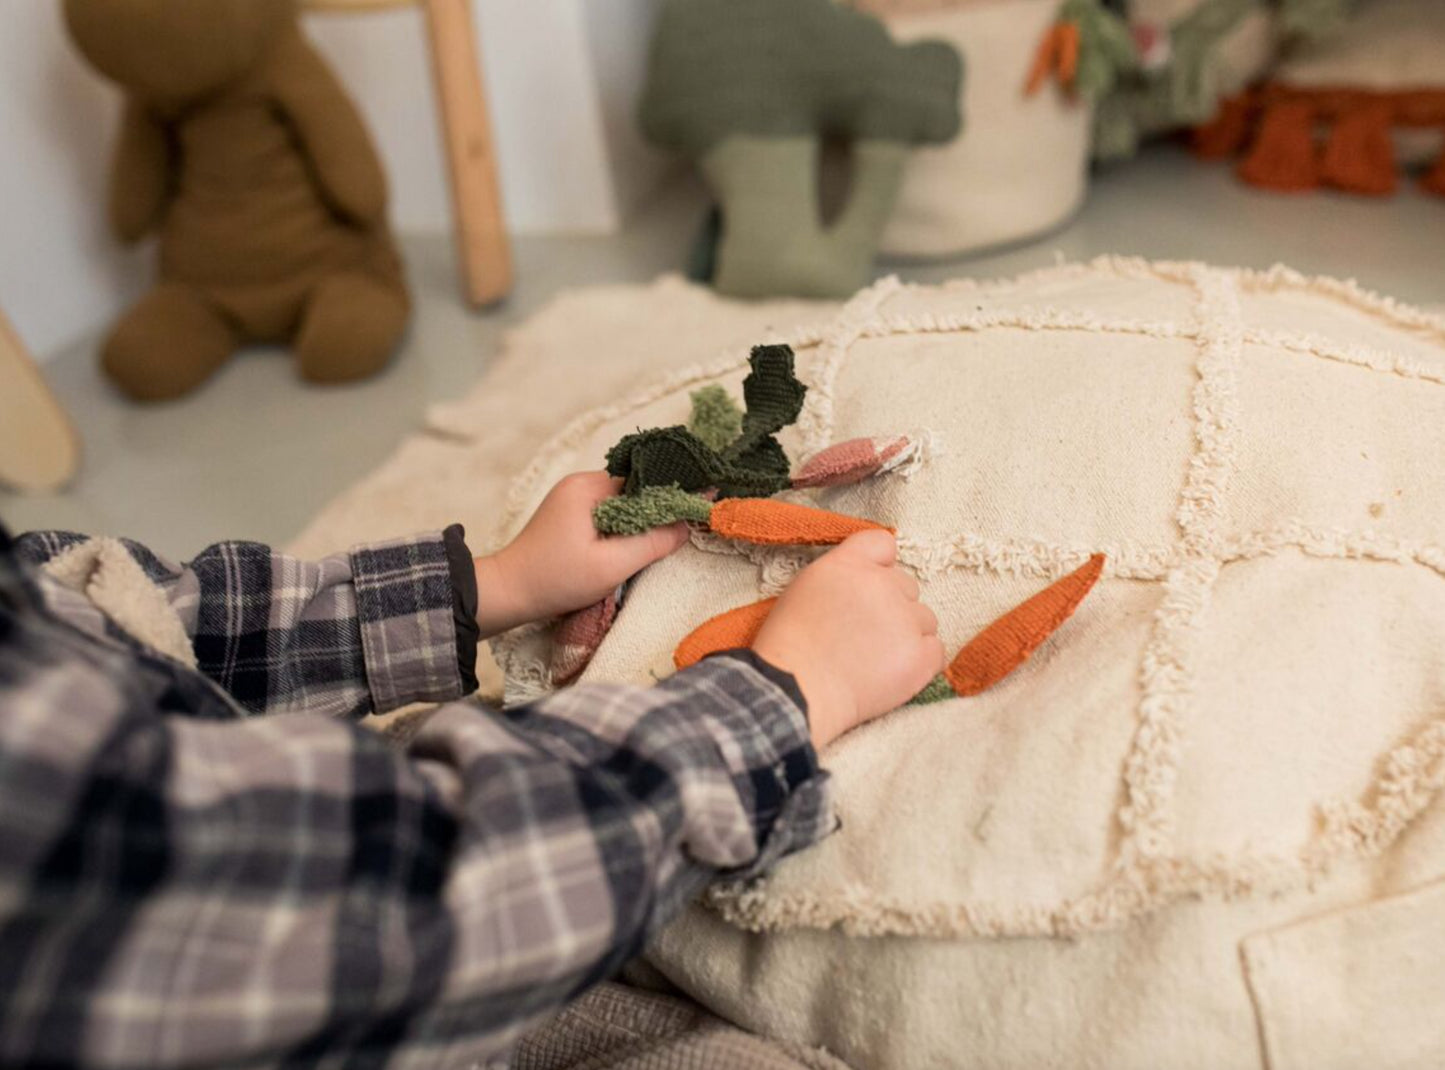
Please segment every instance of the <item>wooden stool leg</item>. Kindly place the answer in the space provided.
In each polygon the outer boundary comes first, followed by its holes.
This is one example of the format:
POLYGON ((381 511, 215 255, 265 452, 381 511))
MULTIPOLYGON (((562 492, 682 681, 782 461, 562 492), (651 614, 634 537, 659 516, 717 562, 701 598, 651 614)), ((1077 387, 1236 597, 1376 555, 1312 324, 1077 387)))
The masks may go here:
POLYGON ((80 462, 80 444, 73 425, 49 389, 38 368, 4 314, 0 311, 0 484, 31 492, 53 491, 65 485, 74 477, 80 462))
POLYGON ((468 301, 477 306, 494 303, 509 294, 513 282, 511 252, 506 229, 470 0, 425 0, 435 81, 442 114, 449 163, 459 257, 468 301))

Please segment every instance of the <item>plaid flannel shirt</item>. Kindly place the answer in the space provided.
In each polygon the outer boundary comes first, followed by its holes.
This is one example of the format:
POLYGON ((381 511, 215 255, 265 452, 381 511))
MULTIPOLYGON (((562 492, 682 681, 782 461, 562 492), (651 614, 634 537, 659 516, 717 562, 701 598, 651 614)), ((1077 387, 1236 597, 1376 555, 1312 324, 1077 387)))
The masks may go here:
POLYGON ((12 543, 0 528, 0 1066, 128 1068, 302 1066, 472 1067, 501 1058, 524 1031, 615 970, 688 899, 720 874, 746 878, 831 829, 825 779, 808 740, 801 698, 792 679, 743 651, 712 659, 653 688, 582 686, 504 713, 457 701, 441 708, 404 753, 353 720, 415 701, 452 701, 473 685, 465 604, 473 578, 460 529, 367 548, 310 565, 245 542, 216 545, 181 569, 130 543, 130 554, 163 593, 193 640, 197 672, 132 640, 82 596, 32 568, 80 541, 76 535, 28 535, 12 543))

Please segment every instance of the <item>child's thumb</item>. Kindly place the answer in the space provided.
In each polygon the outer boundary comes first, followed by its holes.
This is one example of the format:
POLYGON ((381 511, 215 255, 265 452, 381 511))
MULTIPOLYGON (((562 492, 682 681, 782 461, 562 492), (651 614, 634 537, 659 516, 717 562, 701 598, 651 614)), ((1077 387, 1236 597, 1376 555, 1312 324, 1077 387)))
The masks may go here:
POLYGON ((897 539, 890 531, 878 530, 871 530, 853 534, 837 547, 836 551, 856 555, 880 565, 892 566, 897 561, 897 539))
POLYGON ((687 543, 690 537, 690 527, 684 522, 654 528, 641 534, 608 540, 631 574, 649 565, 670 555, 687 543))

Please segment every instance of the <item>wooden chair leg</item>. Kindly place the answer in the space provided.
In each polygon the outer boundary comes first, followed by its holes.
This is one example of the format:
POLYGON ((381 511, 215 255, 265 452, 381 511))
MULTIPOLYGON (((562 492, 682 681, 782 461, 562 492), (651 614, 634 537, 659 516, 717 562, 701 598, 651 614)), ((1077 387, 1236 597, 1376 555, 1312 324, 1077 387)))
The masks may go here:
POLYGON ((470 0, 425 0, 433 69, 442 116, 449 164, 459 260, 468 302, 478 306, 494 303, 509 294, 513 284, 511 251, 505 225, 495 157, 470 0))
POLYGON ((71 422, 49 389, 37 366, 4 314, 0 311, 0 483, 27 492, 53 491, 63 486, 73 478, 79 466, 80 454, 79 439, 71 422))

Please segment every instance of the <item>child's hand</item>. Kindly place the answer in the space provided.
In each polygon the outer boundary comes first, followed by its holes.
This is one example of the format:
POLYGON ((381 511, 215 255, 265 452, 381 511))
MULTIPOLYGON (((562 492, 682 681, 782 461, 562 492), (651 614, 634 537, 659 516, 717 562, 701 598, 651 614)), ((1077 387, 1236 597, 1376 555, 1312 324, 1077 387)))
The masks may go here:
POLYGON ((752 646, 759 656, 794 675, 808 703, 813 744, 819 749, 852 728, 905 704, 945 667, 945 656, 934 613, 920 603, 918 582, 896 566, 896 542, 891 534, 874 531, 857 534, 801 572, 778 602, 752 646))
POLYGON ((594 506, 620 489, 621 482, 601 472, 576 473, 561 480, 548 494, 520 534, 511 543, 493 555, 476 559, 479 601, 478 624, 487 638, 527 622, 550 618, 594 604, 638 571, 678 549, 688 540, 688 527, 681 523, 626 537, 600 536, 591 520, 594 506))

